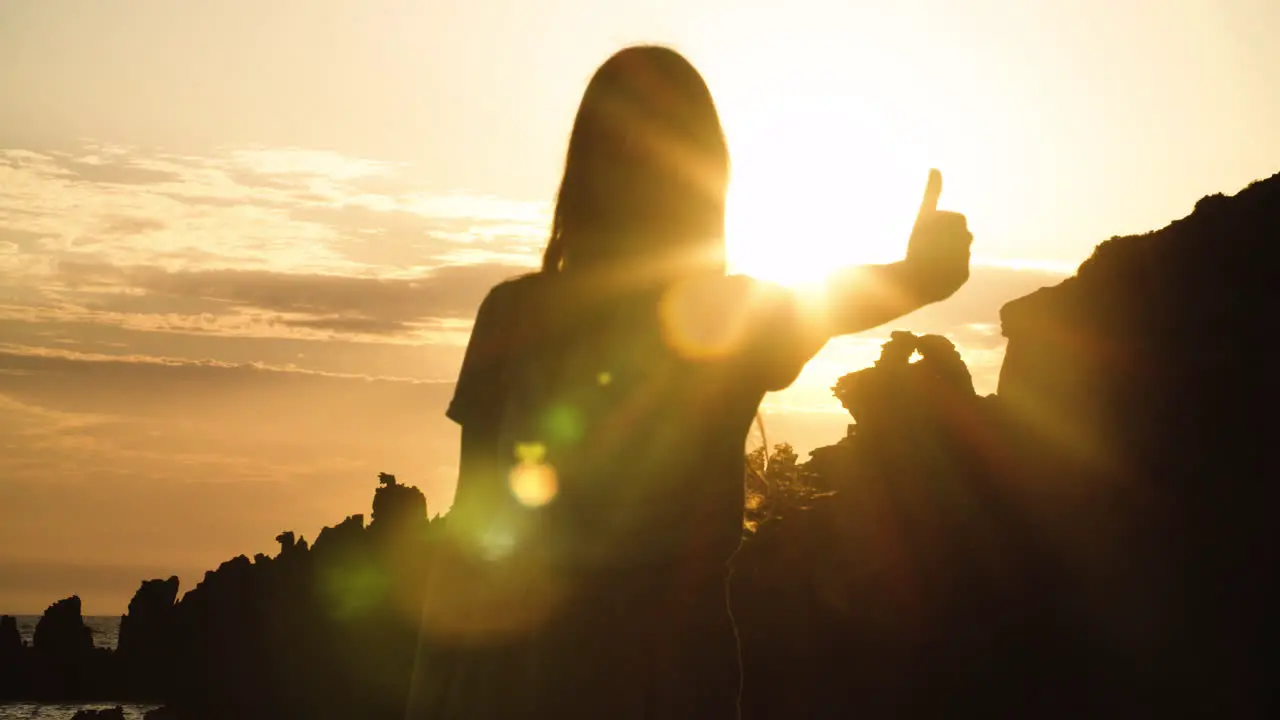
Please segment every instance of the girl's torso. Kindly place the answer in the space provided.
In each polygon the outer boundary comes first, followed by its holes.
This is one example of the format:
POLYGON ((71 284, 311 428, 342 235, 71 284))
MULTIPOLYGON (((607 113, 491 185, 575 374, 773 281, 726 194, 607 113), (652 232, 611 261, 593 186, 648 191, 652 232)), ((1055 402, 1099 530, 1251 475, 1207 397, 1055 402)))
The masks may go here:
POLYGON ((721 563, 735 550, 742 532, 744 439, 769 384, 787 384, 804 365, 761 345, 761 338, 786 343, 775 302, 761 306, 750 291, 736 298, 746 279, 721 277, 709 291, 671 288, 625 293, 586 293, 559 275, 537 274, 510 280, 492 291, 478 320, 451 415, 485 415, 495 462, 507 475, 489 481, 507 485, 493 517, 545 549, 553 563, 586 568, 622 568, 697 556, 707 563, 721 563), (784 356, 793 368, 774 368, 784 356), (485 350, 486 363, 476 359, 477 349, 485 350))

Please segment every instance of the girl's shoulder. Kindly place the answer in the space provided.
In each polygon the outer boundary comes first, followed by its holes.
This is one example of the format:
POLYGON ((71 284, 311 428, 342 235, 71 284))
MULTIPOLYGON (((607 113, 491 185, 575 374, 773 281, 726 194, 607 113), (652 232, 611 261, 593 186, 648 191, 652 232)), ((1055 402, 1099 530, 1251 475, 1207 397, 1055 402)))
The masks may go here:
POLYGON ((792 291, 783 286, 744 275, 717 275, 703 277, 691 282, 674 286, 665 299, 667 304, 680 309, 685 316, 697 316, 714 325, 736 325, 750 319, 753 326, 778 314, 787 315, 793 312, 797 299, 792 291))
POLYGON ((822 348, 826 340, 817 314, 796 291, 779 284, 743 275, 727 275, 708 280, 680 304, 684 311, 675 315, 685 321, 692 331, 688 336, 703 338, 702 347, 715 348, 712 357, 733 363, 767 391, 781 390, 793 382, 810 358, 822 348))
POLYGON ((533 297, 540 293, 540 289, 545 283, 545 275, 537 272, 530 272, 506 279, 491 287, 481 302, 475 318, 476 328, 504 325, 513 321, 521 308, 527 306, 533 297))
POLYGON ((544 284, 546 277, 545 273, 535 272, 529 272, 511 277, 501 281, 492 287, 488 292, 482 306, 517 301, 544 284))

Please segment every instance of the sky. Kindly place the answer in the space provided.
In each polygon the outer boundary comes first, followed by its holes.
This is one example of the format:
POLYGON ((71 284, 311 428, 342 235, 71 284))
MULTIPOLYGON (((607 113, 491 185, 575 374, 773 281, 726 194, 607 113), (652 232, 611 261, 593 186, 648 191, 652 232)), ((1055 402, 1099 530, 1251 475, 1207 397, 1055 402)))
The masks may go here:
POLYGON ((900 252, 930 166, 945 175, 941 208, 965 212, 975 235, 973 279, 955 297, 878 330, 830 343, 791 389, 765 399, 768 438, 807 450, 838 440, 851 420, 828 391, 838 376, 870 365, 891 329, 945 333, 957 344, 981 393, 994 392, 1003 349, 998 317, 1002 303, 1063 279, 1107 237, 1150 231, 1187 214, 1200 196, 1237 190, 1280 169, 1280 5, 1270 0, 967 0, 749 2, 745 0, 221 0, 217 2, 0 0, 0 612, 38 612, 58 598, 78 592, 88 613, 121 613, 141 579, 179 574, 187 589, 208 569, 237 554, 272 551, 274 535, 288 528, 307 536, 367 507, 381 470, 424 489, 432 512, 447 511, 456 472, 458 432, 443 416, 476 307, 490 285, 533 267, 541 249, 572 117, 588 77, 609 54, 627 44, 652 41, 677 47, 703 71, 721 112, 734 162, 728 227, 735 270, 792 283, 839 264, 891 260, 900 252))

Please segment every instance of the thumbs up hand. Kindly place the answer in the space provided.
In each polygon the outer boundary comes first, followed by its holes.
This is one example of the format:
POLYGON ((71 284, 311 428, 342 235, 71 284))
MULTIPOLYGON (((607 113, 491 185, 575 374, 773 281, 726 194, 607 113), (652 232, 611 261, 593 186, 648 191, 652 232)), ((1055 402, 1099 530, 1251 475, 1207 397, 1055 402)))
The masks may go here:
POLYGON ((969 276, 970 245, 973 241, 963 214, 936 210, 942 187, 942 179, 939 170, 933 169, 930 173, 922 204, 908 243, 906 263, 914 286, 926 302, 935 302, 948 298, 966 282, 969 276))

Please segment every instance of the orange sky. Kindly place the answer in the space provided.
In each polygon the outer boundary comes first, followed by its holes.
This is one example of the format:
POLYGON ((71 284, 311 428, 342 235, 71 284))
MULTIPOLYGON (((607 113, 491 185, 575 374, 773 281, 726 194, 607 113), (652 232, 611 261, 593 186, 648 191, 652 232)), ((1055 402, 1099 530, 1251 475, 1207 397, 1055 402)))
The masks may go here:
MULTIPOLYGON (((0 461, 0 612, 30 612, 77 591, 91 613, 119 613, 142 577, 179 572, 188 588, 203 570, 235 554, 270 550, 280 529, 307 534, 366 508, 379 470, 424 487, 435 510, 448 508, 458 433, 441 415, 477 303, 489 285, 535 262, 577 97, 594 67, 620 45, 637 41, 674 43, 703 70, 721 108, 734 159, 729 242, 738 269, 789 281, 834 263, 889 259, 899 249, 929 166, 943 168, 943 206, 969 214, 980 265, 960 295, 894 326, 953 337, 982 392, 992 392, 1004 346, 997 327, 1000 304, 1062 277, 1107 236, 1151 230, 1187 213, 1202 194, 1235 191, 1280 166, 1280 47, 1271 41, 1280 6, 1268 0, 1158 2, 1154 0, 821 2, 509 0, 291 0, 200 3, 33 0, 0 3, 0 461)), ((889 328, 832 343, 790 390, 767 399, 770 435, 805 450, 835 440, 849 420, 826 390, 839 375, 870 363, 889 328)))

